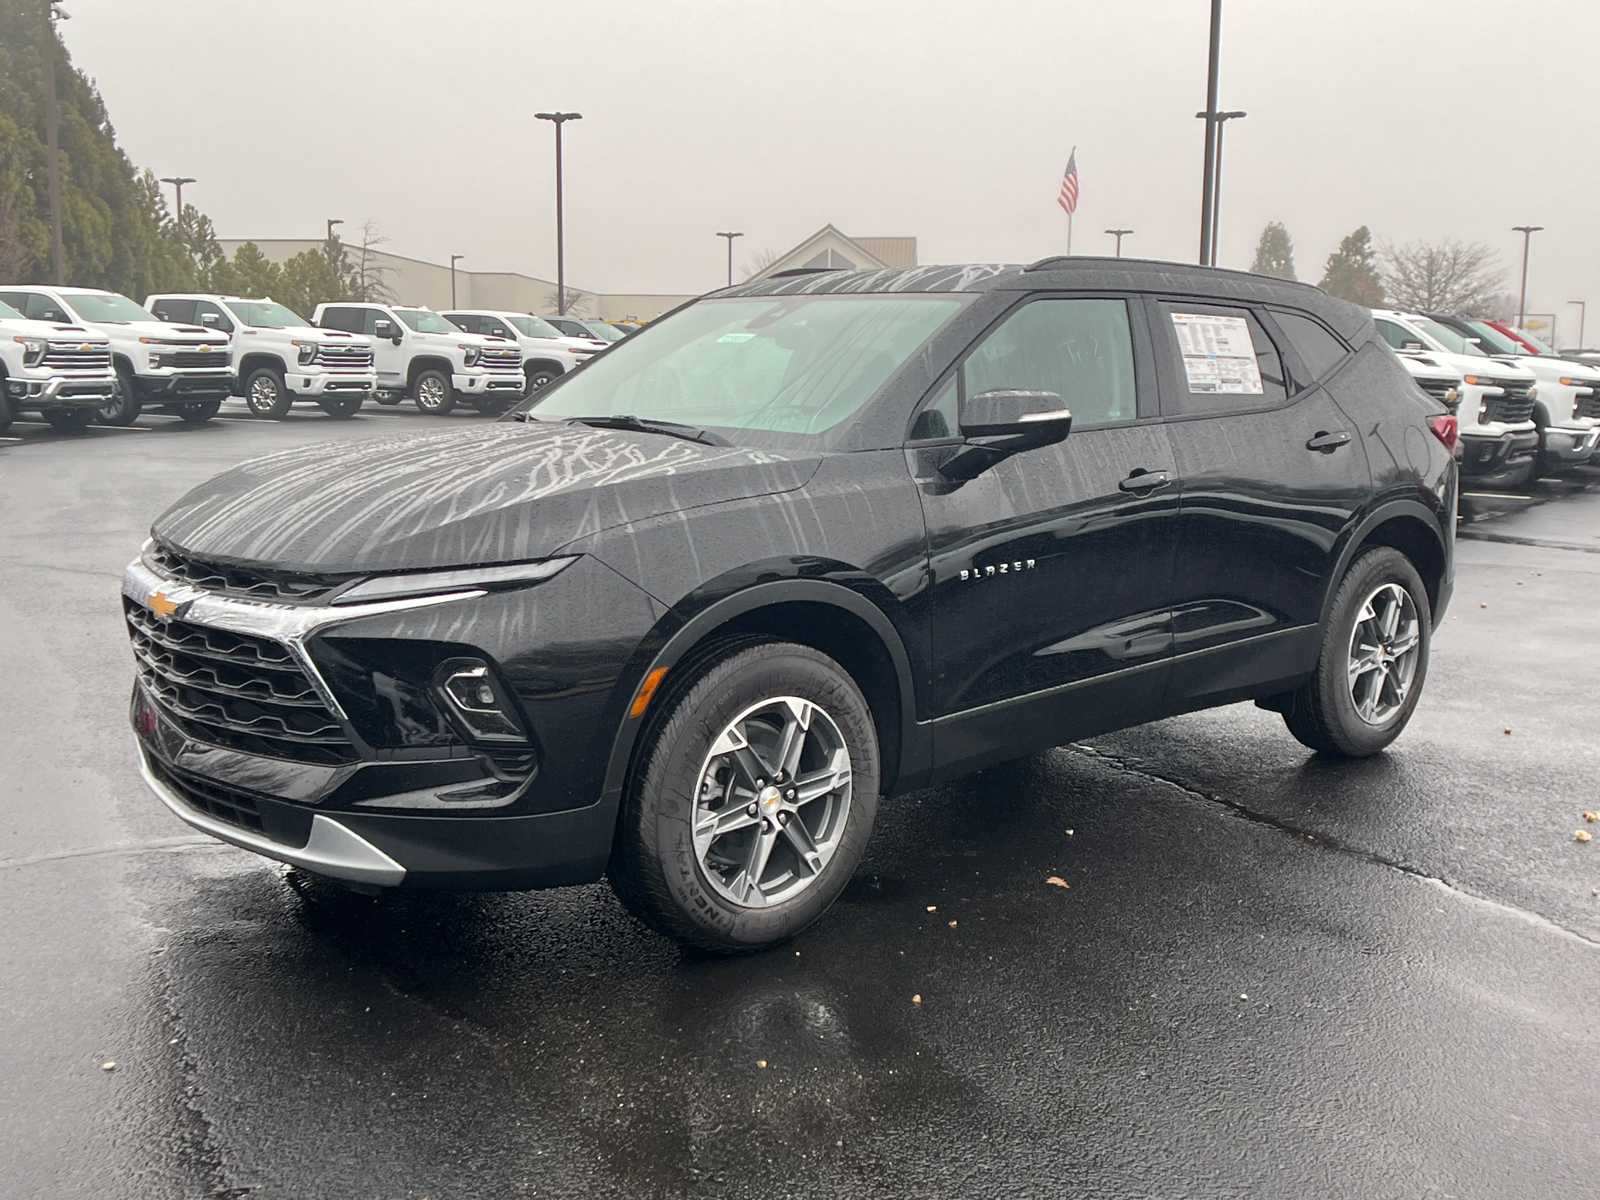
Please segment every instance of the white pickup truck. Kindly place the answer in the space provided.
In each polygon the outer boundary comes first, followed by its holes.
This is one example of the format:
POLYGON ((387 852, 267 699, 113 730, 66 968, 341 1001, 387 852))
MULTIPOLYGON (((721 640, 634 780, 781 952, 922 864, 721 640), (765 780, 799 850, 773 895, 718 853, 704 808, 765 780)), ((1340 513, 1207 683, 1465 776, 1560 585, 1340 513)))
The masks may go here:
POLYGON ((423 413, 445 415, 462 399, 487 414, 502 412, 522 396, 525 387, 520 346, 510 340, 467 333, 435 311, 421 307, 371 303, 345 302, 318 304, 312 322, 320 328, 365 335, 373 341, 379 403, 392 404, 409 395, 423 413))
POLYGON ((605 348, 606 344, 595 339, 571 337, 561 333, 542 318, 533 315, 493 310, 453 310, 442 314, 465 331, 517 341, 523 352, 523 368, 526 381, 525 394, 530 394, 579 365, 605 348))
POLYGON ((83 432, 115 389, 110 339, 83 326, 27 320, 17 308, 0 302, 0 433, 9 428, 17 415, 28 410, 41 413, 56 432, 83 432))
POLYGON ((290 309, 271 300, 204 294, 164 294, 147 297, 145 307, 162 319, 221 330, 231 336, 231 366, 236 394, 242 395, 254 416, 276 419, 285 416, 296 401, 315 403, 332 417, 351 417, 377 388, 372 341, 358 334, 318 329, 290 309))
POLYGON ((132 425, 147 404, 179 417, 187 423, 201 423, 214 416, 232 389, 228 335, 220 331, 164 322, 122 294, 87 288, 29 285, 0 288, 0 300, 23 313, 28 319, 79 325, 103 334, 110 340, 116 383, 112 396, 98 409, 101 423, 120 426, 132 425))

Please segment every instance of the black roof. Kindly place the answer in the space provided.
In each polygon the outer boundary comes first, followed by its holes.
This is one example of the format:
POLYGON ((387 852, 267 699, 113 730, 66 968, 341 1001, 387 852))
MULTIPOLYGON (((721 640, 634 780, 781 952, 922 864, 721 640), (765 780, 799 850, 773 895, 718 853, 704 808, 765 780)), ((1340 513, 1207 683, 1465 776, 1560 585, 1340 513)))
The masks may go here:
POLYGON ((1047 289, 1098 291, 1109 290, 1202 296, 1218 300, 1277 304, 1312 312, 1347 337, 1356 338, 1371 319, 1369 309, 1331 297, 1312 285, 1244 272, 1167 261, 1077 256, 1047 258, 1026 266, 1019 264, 955 264, 854 271, 818 270, 756 280, 712 293, 718 297, 818 294, 913 292, 972 292, 1047 289))

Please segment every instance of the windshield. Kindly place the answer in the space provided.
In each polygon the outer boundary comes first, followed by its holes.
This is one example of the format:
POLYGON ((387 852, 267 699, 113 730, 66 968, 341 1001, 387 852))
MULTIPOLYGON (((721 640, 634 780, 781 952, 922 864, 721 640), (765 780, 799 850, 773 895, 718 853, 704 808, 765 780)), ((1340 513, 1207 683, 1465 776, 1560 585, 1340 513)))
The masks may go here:
POLYGON ((542 319, 535 316, 513 316, 506 318, 512 325, 524 335, 537 338, 559 338, 565 335, 542 319))
POLYGON ((124 295, 108 293, 72 294, 61 297, 79 319, 88 322, 152 322, 158 320, 155 316, 124 295))
POLYGON ((1518 336, 1533 347, 1535 352, 1540 355, 1555 355, 1556 351, 1550 343, 1538 337, 1524 331, 1519 331, 1518 336))
POLYGON ((8 304, 0 300, 0 319, 23 319, 23 314, 19 311, 8 304))
POLYGON ((627 415, 725 430, 818 435, 854 415, 901 364, 962 307, 963 299, 952 296, 875 295, 756 297, 701 301, 666 322, 649 327, 542 392, 524 408, 538 418, 627 415))
POLYGON ((428 310, 395 309, 398 318, 414 331, 421 332, 460 334, 462 330, 439 314, 428 310))
POLYGON ((1438 322, 1426 317, 1412 318, 1412 323, 1451 351, 1458 353, 1485 357, 1489 357, 1488 353, 1456 331, 1438 322))
POLYGON ((619 341, 627 335, 625 331, 601 321, 589 321, 583 323, 584 328, 588 331, 588 335, 608 342, 614 342, 619 341))
POLYGON ((269 301, 252 300, 248 301, 227 301, 226 305, 243 325, 260 327, 308 327, 310 323, 283 305, 269 301))
POLYGON ((1466 322, 1476 335, 1480 337, 1484 348, 1495 354, 1526 355, 1526 349, 1498 330, 1479 321, 1466 322))

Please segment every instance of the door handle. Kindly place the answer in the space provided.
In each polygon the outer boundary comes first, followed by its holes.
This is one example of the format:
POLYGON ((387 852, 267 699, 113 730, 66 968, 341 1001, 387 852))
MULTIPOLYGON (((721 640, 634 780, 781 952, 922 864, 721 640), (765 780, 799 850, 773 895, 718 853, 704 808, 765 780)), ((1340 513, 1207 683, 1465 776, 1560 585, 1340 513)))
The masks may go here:
POLYGON ((1331 432, 1325 431, 1318 431, 1306 444, 1306 449, 1320 451, 1325 454, 1330 454, 1351 441, 1351 435, 1346 431, 1340 430, 1331 432))
POLYGON ((1132 493, 1141 493, 1153 491, 1169 486, 1172 481, 1170 473, 1166 471, 1148 471, 1141 468, 1134 471, 1118 485, 1120 490, 1132 493))

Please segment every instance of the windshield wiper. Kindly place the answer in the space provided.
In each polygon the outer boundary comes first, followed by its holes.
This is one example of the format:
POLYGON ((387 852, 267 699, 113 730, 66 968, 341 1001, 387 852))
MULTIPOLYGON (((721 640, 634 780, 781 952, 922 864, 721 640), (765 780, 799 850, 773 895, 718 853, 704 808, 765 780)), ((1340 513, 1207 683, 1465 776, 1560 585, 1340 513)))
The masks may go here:
POLYGON ((676 422, 643 418, 634 415, 617 414, 606 416, 578 417, 567 418, 575 422, 598 428, 610 428, 657 433, 712 446, 731 446, 731 442, 710 430, 676 422))

